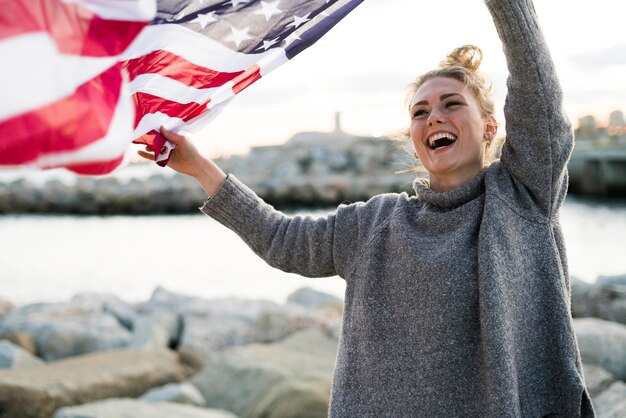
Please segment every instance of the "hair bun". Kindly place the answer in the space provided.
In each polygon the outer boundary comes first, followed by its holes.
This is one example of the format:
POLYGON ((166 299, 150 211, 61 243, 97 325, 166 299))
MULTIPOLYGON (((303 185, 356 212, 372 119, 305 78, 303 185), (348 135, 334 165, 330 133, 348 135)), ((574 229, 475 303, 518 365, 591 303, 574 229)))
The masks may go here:
POLYGON ((463 67, 472 72, 477 72, 478 69, 482 61, 482 50, 476 46, 467 44, 455 49, 447 55, 446 59, 439 64, 439 68, 448 68, 457 66, 463 67))

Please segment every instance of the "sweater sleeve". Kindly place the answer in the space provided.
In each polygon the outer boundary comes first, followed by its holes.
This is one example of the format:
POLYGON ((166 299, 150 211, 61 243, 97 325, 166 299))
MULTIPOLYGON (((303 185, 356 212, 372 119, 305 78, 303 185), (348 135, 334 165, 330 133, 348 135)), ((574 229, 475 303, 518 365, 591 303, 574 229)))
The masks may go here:
POLYGON ((573 146, 573 132, 562 105, 563 95, 546 42, 542 34, 532 0, 486 0, 486 5, 491 13, 497 30, 502 42, 509 73, 507 84, 508 90, 504 109, 506 126, 506 140, 502 150, 501 164, 511 175, 516 190, 526 190, 530 202, 546 216, 551 216, 561 206, 567 190, 567 165, 573 146))
POLYGON ((348 205, 340 205, 337 210, 323 217, 301 216, 287 216, 266 203, 233 175, 229 175, 218 192, 199 209, 239 235, 250 248, 270 265, 287 272, 295 273, 309 277, 322 277, 336 275, 346 277, 370 229, 379 223, 395 200, 391 194, 373 198, 367 203, 360 202, 348 205))

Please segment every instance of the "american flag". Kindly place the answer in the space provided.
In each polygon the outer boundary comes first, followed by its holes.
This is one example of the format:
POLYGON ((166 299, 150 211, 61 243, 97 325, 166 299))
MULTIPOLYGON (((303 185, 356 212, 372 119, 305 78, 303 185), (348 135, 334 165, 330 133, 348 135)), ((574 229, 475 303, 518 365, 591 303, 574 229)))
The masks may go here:
POLYGON ((0 165, 25 165, 43 168, 63 167, 81 174, 106 174, 123 164, 130 142, 149 145, 158 151, 156 159, 158 164, 165 165, 172 147, 158 132, 161 125, 180 134, 195 133, 209 122, 241 91, 311 45, 358 5, 363 0, 158 0, 155 5, 154 0, 0 0, 0 54, 4 62, 0 69, 0 165))

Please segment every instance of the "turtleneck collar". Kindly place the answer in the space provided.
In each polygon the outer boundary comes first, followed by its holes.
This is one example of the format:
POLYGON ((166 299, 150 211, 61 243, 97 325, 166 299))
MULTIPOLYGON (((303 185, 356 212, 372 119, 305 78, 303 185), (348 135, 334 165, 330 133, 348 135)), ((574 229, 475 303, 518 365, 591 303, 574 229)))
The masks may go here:
POLYGON ((422 178, 415 179, 413 183, 413 187, 419 199, 436 206, 447 208, 459 206, 474 199, 484 192, 484 180, 486 171, 484 170, 468 182, 450 191, 438 193, 430 189, 430 184, 429 180, 422 178))

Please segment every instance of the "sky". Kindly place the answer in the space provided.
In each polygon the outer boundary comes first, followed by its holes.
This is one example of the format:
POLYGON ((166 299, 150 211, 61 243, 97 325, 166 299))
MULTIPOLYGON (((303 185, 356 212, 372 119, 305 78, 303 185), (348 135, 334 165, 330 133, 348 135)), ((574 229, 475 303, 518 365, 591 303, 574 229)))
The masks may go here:
MULTIPOLYGON (((409 122, 405 106, 406 87, 416 76, 434 68, 453 48, 470 43, 479 46, 483 51, 482 71, 493 81, 496 108, 501 109, 506 95, 506 68, 500 42, 488 11, 482 0, 365 0, 318 42, 242 92, 206 128, 191 137, 205 155, 212 156, 246 153, 250 147, 283 143, 298 131, 331 131, 334 127, 334 113, 340 111, 343 130, 356 135, 388 135, 402 130, 409 122)), ((575 126, 580 116, 591 114, 604 124, 612 110, 626 111, 626 35, 623 29, 626 6, 624 0, 535 0, 535 6, 564 90, 566 111, 575 126)), ((496 115, 500 123, 504 121, 500 110, 496 115)))

